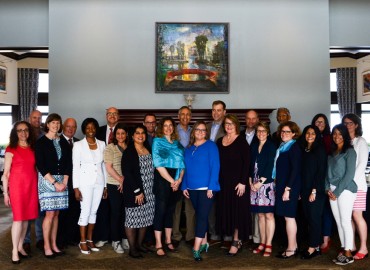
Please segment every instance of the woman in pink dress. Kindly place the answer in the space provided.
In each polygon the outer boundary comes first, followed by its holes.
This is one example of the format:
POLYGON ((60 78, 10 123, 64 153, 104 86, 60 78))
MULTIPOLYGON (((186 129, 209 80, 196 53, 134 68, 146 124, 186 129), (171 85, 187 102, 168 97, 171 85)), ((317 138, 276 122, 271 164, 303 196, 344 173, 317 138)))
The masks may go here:
POLYGON ((11 231, 13 248, 12 251, 12 260, 13 264, 20 264, 20 258, 27 258, 30 256, 23 250, 23 242, 28 224, 28 221, 38 217, 38 204, 37 181, 37 175, 35 163, 34 146, 34 142, 31 125, 28 122, 22 121, 14 124, 10 134, 10 141, 9 145, 6 149, 5 155, 4 172, 2 179, 3 185, 4 202, 6 206, 11 207, 13 214, 13 222, 11 231))

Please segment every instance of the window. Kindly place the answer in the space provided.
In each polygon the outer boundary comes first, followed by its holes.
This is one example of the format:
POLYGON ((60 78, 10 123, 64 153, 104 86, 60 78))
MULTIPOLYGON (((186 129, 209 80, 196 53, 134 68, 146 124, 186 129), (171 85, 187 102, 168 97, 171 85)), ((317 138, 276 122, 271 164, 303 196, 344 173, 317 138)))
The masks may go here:
POLYGON ((0 105, 0 124, 1 128, 0 137, 0 147, 4 148, 8 143, 9 141, 9 135, 12 128, 12 106, 8 105, 0 105))
POLYGON ((330 84, 331 104, 331 108, 330 121, 330 126, 331 128, 337 124, 341 123, 341 119, 339 111, 339 108, 337 100, 337 93, 336 74, 336 70, 330 70, 330 84))

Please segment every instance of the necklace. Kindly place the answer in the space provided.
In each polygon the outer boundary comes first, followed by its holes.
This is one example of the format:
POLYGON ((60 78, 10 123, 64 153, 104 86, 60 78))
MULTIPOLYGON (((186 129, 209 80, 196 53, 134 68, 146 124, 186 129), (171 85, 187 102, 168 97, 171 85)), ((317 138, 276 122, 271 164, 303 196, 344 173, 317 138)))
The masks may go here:
POLYGON ((143 146, 140 150, 138 147, 135 147, 138 152, 140 152, 140 154, 143 154, 144 153, 146 148, 144 147, 143 146))
POLYGON ((94 143, 89 143, 87 140, 88 144, 88 145, 93 146, 97 144, 96 139, 94 143))
POLYGON ((305 148, 305 152, 310 152, 312 150, 310 148, 306 147, 305 148))

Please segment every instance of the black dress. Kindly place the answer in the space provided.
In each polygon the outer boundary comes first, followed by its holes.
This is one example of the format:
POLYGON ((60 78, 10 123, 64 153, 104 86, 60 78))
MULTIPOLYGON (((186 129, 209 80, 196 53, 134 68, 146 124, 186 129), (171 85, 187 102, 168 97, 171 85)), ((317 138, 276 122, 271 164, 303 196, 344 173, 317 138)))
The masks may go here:
POLYGON ((235 229, 238 229, 238 235, 240 240, 247 240, 249 236, 250 224, 250 193, 248 181, 250 158, 250 151, 248 143, 242 136, 238 136, 229 146, 222 146, 222 137, 216 142, 219 150, 220 160, 220 174, 219 181, 221 190, 217 196, 216 223, 217 229, 220 235, 225 235, 230 236, 234 234, 235 229), (237 196, 235 188, 239 182, 246 185, 245 193, 241 197, 237 196))

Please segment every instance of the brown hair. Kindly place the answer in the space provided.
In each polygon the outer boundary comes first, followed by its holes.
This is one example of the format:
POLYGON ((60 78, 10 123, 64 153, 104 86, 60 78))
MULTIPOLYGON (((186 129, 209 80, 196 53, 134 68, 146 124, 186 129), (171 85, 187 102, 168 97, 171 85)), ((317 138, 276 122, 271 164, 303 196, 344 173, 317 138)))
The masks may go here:
POLYGON ((201 121, 198 121, 194 124, 192 129, 191 132, 190 137, 190 141, 189 145, 193 145, 195 141, 195 129, 197 129, 199 125, 204 125, 206 129, 206 135, 205 139, 208 140, 209 138, 209 132, 206 124, 205 121, 199 120, 201 121))
POLYGON ((279 125, 278 130, 278 135, 280 136, 282 128, 286 126, 289 127, 292 132, 293 133, 295 134, 293 138, 294 139, 296 139, 300 137, 301 135, 301 131, 299 127, 295 122, 291 121, 287 121, 279 125))
POLYGON ((256 126, 256 130, 257 132, 257 128, 260 127, 264 128, 267 132, 267 135, 271 134, 270 133, 270 128, 268 123, 263 121, 259 122, 258 122, 256 126))
POLYGON ((223 122, 223 126, 225 129, 225 120, 228 119, 231 121, 232 121, 236 128, 236 133, 239 134, 240 134, 240 123, 237 116, 233 114, 226 114, 224 119, 223 122))
POLYGON ((167 121, 171 121, 172 125, 173 125, 173 129, 174 129, 172 134, 171 135, 171 140, 178 140, 178 135, 176 126, 174 121, 173 118, 168 116, 169 117, 165 117, 160 120, 156 130, 156 137, 160 137, 160 138, 164 137, 163 128, 164 123, 167 121))
POLYGON ((47 124, 48 124, 53 121, 59 121, 60 123, 60 127, 58 131, 58 133, 62 132, 62 119, 60 115, 56 113, 52 113, 50 114, 49 114, 45 122, 44 129, 45 132, 48 132, 49 131, 49 127, 48 129, 47 124))
POLYGON ((10 133, 9 142, 9 147, 14 149, 15 148, 17 147, 19 140, 17 133, 17 129, 20 124, 24 124, 27 126, 29 134, 27 141, 28 145, 33 149, 34 148, 35 138, 34 131, 32 127, 29 122, 23 121, 19 121, 14 124, 12 129, 10 133))

